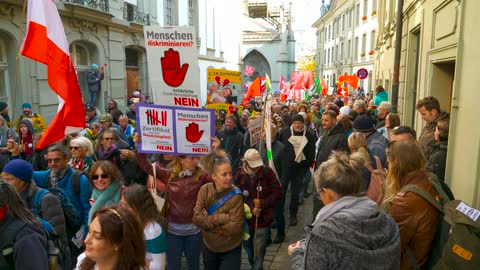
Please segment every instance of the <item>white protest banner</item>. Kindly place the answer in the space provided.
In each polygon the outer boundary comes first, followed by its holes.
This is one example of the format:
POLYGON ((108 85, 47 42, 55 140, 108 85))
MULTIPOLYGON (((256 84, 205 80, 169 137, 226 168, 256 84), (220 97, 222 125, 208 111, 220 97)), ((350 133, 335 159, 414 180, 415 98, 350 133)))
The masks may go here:
POLYGON ((257 114, 253 119, 249 120, 248 131, 249 129, 250 137, 250 146, 254 146, 255 145, 259 142, 262 135, 263 127, 263 122, 264 118, 262 114, 257 114))
POLYGON ((152 96, 155 104, 159 104, 169 106, 200 107, 200 97, 201 93, 200 88, 198 60, 198 49, 196 43, 195 27, 172 27, 144 26, 145 44, 147 56, 149 76, 152 88, 152 96))
POLYGON ((138 152, 145 153, 157 153, 187 155, 204 155, 211 151, 211 139, 215 134, 215 119, 214 110, 194 108, 184 108, 169 106, 145 104, 138 104, 136 109, 137 111, 137 129, 141 138, 141 144, 139 145, 138 152))

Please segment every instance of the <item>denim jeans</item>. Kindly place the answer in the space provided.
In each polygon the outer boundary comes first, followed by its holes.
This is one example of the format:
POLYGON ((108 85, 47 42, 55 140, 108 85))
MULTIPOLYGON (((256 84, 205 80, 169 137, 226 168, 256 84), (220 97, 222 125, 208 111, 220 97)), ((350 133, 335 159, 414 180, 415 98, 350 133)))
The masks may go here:
POLYGON ((312 175, 310 169, 308 169, 305 173, 303 180, 303 182, 302 186, 300 190, 299 197, 301 199, 305 197, 303 196, 307 193, 308 193, 309 184, 310 184, 312 177, 312 175))
POLYGON ((203 243, 202 248, 202 254, 204 262, 204 266, 206 270, 240 270, 241 262, 241 256, 242 244, 231 250, 224 252, 216 252, 210 251, 203 243))
POLYGON ((96 102, 97 92, 90 92, 90 104, 92 107, 96 107, 96 102))
POLYGON ((254 228, 250 230, 250 238, 247 240, 243 240, 243 246, 247 253, 250 264, 252 266, 252 270, 263 270, 263 264, 265 253, 266 253, 267 235, 268 228, 257 228, 256 232, 255 232, 254 228), (254 251, 257 252, 254 257, 254 251), (256 246, 256 249, 253 247, 256 246))
POLYGON ((199 233, 192 235, 188 235, 184 236, 172 234, 167 233, 167 269, 172 270, 181 270, 181 258, 183 253, 185 253, 187 260, 189 270, 198 270, 200 263, 200 256, 202 241, 202 236, 200 231, 199 233))

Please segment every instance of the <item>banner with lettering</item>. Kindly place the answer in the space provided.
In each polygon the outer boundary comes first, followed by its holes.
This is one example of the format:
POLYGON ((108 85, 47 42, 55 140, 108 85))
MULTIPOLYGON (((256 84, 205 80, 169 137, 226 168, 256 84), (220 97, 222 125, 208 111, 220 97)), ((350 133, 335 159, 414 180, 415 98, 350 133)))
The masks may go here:
POLYGON ((200 88, 200 78, 198 64, 198 50, 196 42, 195 27, 174 27, 144 26, 144 33, 145 44, 148 62, 148 73, 151 84, 153 103, 169 106, 196 107, 201 107, 200 100, 201 93, 200 88))
POLYGON ((182 107, 147 104, 137 104, 136 110, 137 124, 137 131, 141 138, 141 142, 138 147, 138 152, 147 153, 173 154, 182 155, 203 155, 208 154, 211 150, 211 140, 215 135, 215 119, 214 110, 210 109, 206 109, 182 107))
POLYGON ((207 104, 230 104, 234 103, 238 104, 242 99, 242 76, 241 72, 228 70, 209 68, 207 71, 207 104))

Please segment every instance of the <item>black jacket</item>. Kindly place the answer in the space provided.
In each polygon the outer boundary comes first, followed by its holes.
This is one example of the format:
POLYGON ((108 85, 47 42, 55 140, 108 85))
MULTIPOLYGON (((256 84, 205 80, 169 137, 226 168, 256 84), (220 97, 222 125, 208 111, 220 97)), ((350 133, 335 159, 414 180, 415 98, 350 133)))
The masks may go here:
MULTIPOLYGON (((272 154, 272 158, 278 178, 283 186, 292 175, 292 166, 294 162, 294 151, 290 144, 285 144, 281 142, 277 139, 272 141, 271 146, 272 154)), ((261 154, 262 160, 265 165, 269 166, 267 154, 266 149, 266 144, 264 144, 261 150, 261 154)))
POLYGON ((436 143, 431 147, 430 152, 429 158, 427 162, 427 169, 436 175, 440 181, 444 182, 445 178, 445 171, 447 155, 448 141, 441 141, 436 143))
POLYGON ((331 130, 327 131, 326 135, 321 138, 316 158, 315 169, 317 169, 324 161, 328 160, 329 156, 331 155, 332 151, 342 151, 349 152, 349 149, 344 127, 340 124, 336 124, 331 130))
MULTIPOLYGON (((303 169, 308 169, 313 162, 315 158, 315 151, 316 135, 311 131, 307 129, 305 135, 308 141, 306 146, 304 147, 303 152, 305 156, 306 160, 302 161, 303 162, 297 163, 293 162, 296 167, 300 166, 303 169)), ((285 128, 279 135, 278 139, 283 143, 291 147, 293 151, 293 155, 292 160, 296 159, 295 158, 295 154, 293 148, 291 144, 288 140, 292 135, 291 128, 285 128)), ((294 131, 294 136, 302 136, 304 131, 298 132, 294 131)))
POLYGON ((224 129, 217 132, 216 136, 220 141, 220 149, 224 150, 229 156, 231 161, 232 167, 232 172, 235 172, 239 168, 242 157, 244 145, 244 140, 243 135, 236 127, 231 130, 224 129))

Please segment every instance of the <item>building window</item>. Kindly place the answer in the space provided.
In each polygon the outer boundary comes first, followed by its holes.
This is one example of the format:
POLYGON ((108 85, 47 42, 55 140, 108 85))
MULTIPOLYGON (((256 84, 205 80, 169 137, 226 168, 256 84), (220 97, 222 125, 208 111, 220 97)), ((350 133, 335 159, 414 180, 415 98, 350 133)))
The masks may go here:
POLYGON ((341 61, 344 57, 344 42, 342 42, 340 48, 340 59, 341 61))
MULTIPOLYGON (((73 42, 70 46, 70 52, 73 63, 77 72, 77 76, 78 80, 81 90, 84 101, 90 100, 90 95, 88 89, 87 78, 87 74, 89 70, 90 65, 95 63, 101 68, 101 63, 97 63, 93 60, 93 56, 91 48, 83 43, 79 42, 73 42)), ((97 104, 101 104, 98 101, 97 104)))
POLYGON ((373 0, 372 3, 372 12, 375 11, 377 11, 377 0, 373 0))
POLYGON ((164 9, 165 14, 164 17, 165 21, 165 25, 174 26, 174 25, 178 25, 177 6, 178 5, 177 0, 164 0, 164 5, 165 11, 164 9))
POLYGON ((353 9, 351 9, 349 10, 349 14, 348 27, 350 28, 352 27, 353 15, 353 9))
POLYGON ((342 31, 345 31, 345 14, 342 14, 342 29, 341 27, 342 31))
POLYGON ((328 58, 327 57, 327 50, 325 50, 324 59, 324 63, 326 66, 328 58))
POLYGON ((368 12, 367 14, 368 10, 368 0, 364 0, 363 3, 363 16, 367 16, 368 12))
POLYGON ((134 5, 126 3, 125 4, 125 10, 126 8, 125 19, 128 21, 134 21, 134 9, 135 9, 134 5))
POLYGON ((333 25, 333 30, 332 31, 333 35, 332 39, 335 39, 336 33, 336 27, 337 25, 336 20, 334 20, 333 25))
POLYGON ((362 37, 362 43, 361 52, 364 53, 365 53, 367 49, 366 44, 366 34, 363 34, 362 37))
POLYGON ((375 48, 376 35, 376 31, 374 29, 372 32, 371 30, 371 35, 370 39, 371 37, 370 44, 370 50, 374 50, 375 48))
POLYGON ((126 67, 138 67, 138 52, 134 49, 129 48, 125 48, 125 55, 126 59, 125 63, 126 67))
POLYGON ((350 58, 351 56, 351 41, 349 38, 347 45, 347 58, 350 58))
POLYGON ((359 38, 357 37, 356 36, 355 41, 353 55, 355 63, 357 61, 358 61, 359 45, 359 38))
POLYGON ((360 4, 357 4, 355 10, 355 26, 358 26, 359 25, 360 15, 360 4))

